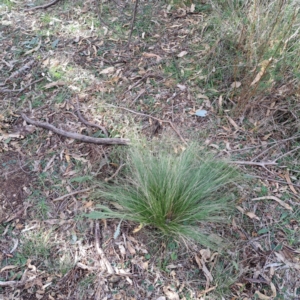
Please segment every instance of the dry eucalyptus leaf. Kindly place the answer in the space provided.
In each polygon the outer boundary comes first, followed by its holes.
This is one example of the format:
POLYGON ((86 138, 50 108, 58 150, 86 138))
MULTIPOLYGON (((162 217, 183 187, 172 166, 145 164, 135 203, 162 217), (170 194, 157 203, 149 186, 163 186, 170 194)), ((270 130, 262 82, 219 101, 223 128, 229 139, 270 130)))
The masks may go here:
POLYGON ((168 298, 170 300, 178 300, 180 299, 178 294, 174 291, 171 290, 171 287, 163 287, 163 290, 165 294, 168 298))
POLYGON ((52 82, 48 84, 47 84, 42 88, 46 89, 49 89, 53 87, 63 86, 67 84, 66 83, 62 81, 55 81, 57 82, 52 82))
POLYGON ((115 68, 113 67, 109 67, 105 69, 104 69, 99 73, 102 74, 109 74, 114 72, 115 70, 115 68))
POLYGON ((231 88, 237 88, 241 86, 241 82, 234 82, 231 84, 231 88))
POLYGON ((188 53, 187 51, 183 51, 181 52, 176 56, 180 58, 184 56, 188 53))
POLYGON ((263 196, 265 197, 260 197, 252 199, 253 200, 273 200, 275 201, 285 208, 289 210, 293 211, 293 208, 289 205, 283 201, 278 198, 279 197, 271 196, 263 196))
POLYGON ((248 216, 249 218, 254 219, 260 220, 260 219, 259 217, 254 214, 256 213, 250 212, 245 211, 242 207, 238 206, 235 207, 242 213, 248 216))

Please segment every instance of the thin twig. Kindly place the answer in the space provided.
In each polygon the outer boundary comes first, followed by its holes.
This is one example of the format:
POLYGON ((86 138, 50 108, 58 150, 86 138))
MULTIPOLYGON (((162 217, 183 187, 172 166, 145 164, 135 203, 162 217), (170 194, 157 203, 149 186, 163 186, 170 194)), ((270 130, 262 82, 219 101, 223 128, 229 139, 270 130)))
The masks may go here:
POLYGON ((129 35, 127 47, 129 47, 131 40, 132 35, 135 22, 137 12, 139 1, 140 0, 135 0, 135 5, 132 19, 130 33, 129 35))
POLYGON ((78 97, 77 99, 76 97, 77 104, 76 108, 75 106, 71 101, 71 103, 76 110, 75 110, 77 114, 78 117, 82 123, 88 126, 97 128, 101 130, 104 134, 107 138, 108 137, 108 133, 104 127, 97 124, 91 123, 84 119, 84 118, 80 112, 79 105, 78 97))
MULTIPOLYGON (((253 165, 260 166, 264 168, 266 168, 266 166, 275 165, 279 164, 277 162, 277 161, 285 156, 290 154, 300 149, 300 146, 292 150, 285 153, 274 160, 272 161, 267 162, 261 161, 263 162, 244 161, 230 161, 230 163, 245 165, 253 165)), ((267 151, 263 151, 261 154, 256 157, 256 158, 260 156, 266 152, 267 151)), ((272 147, 268 148, 268 150, 274 147, 274 144, 272 147)), ((269 171, 268 169, 267 171, 269 171)))
POLYGON ((1 88, 0 91, 4 93, 13 93, 17 92, 16 96, 17 96, 22 92, 34 84, 39 82, 43 80, 44 80, 44 78, 40 78, 40 79, 34 81, 22 88, 21 89, 13 90, 1 88))
POLYGON ((40 78, 40 79, 34 81, 24 87, 19 90, 18 91, 17 97, 21 92, 22 92, 34 84, 35 84, 43 80, 44 80, 44 78, 40 78))
POLYGON ((97 12, 98 18, 101 24, 102 22, 106 27, 112 31, 112 32, 117 33, 112 27, 105 22, 101 16, 101 14, 99 6, 98 1, 96 2, 97 12))
MULTIPOLYGON (((296 139, 300 138, 300 135, 297 135, 284 139, 281 140, 268 143, 268 145, 279 144, 287 141, 296 139)), ((258 146, 253 146, 240 149, 227 150, 229 151, 227 152, 237 152, 244 151, 256 148, 262 147, 265 145, 256 145, 258 146)), ((269 149, 271 149, 270 147, 269 149)))
POLYGON ((94 188, 96 188, 94 187, 96 186, 92 187, 76 191, 69 193, 59 197, 52 200, 52 202, 56 202, 64 199, 70 196, 71 196, 81 193, 87 192, 94 188))
POLYGON ((19 281, 0 281, 0 287, 4 287, 8 286, 13 287, 20 287, 33 281, 36 280, 36 277, 32 277, 34 278, 30 278, 27 280, 22 280, 22 279, 19 281))
POLYGON ((273 148, 277 146, 277 143, 268 148, 263 151, 259 154, 250 160, 253 161, 254 161, 260 157, 264 154, 266 153, 273 148))
POLYGON ((61 0, 53 0, 53 1, 46 4, 45 5, 37 6, 30 8, 24 10, 24 11, 28 11, 40 9, 45 9, 59 2, 61 0))
POLYGON ((36 121, 33 120, 28 117, 23 113, 21 113, 21 116, 27 123, 52 131, 57 134, 70 138, 84 142, 89 143, 99 144, 116 145, 125 145, 129 144, 130 140, 121 138, 97 138, 91 137, 84 135, 59 129, 48 123, 36 121))
POLYGON ((115 108, 124 110, 132 113, 138 115, 154 119, 161 123, 168 123, 176 133, 182 141, 184 144, 188 144, 187 143, 181 135, 175 126, 171 121, 163 120, 160 119, 147 114, 142 113, 134 111, 130 109, 124 108, 126 107, 117 106, 110 104, 107 105, 115 108))
POLYGON ((290 183, 280 180, 273 179, 268 177, 267 178, 265 177, 258 176, 254 175, 250 175, 252 176, 250 177, 257 178, 264 180, 275 182, 287 185, 294 185, 292 186, 299 187, 300 189, 300 185, 298 184, 290 183))
POLYGON ((122 167, 126 165, 125 164, 121 164, 117 169, 115 173, 111 176, 109 178, 105 178, 105 182, 108 182, 112 180, 113 178, 117 176, 122 167))
POLYGON ((131 105, 135 104, 136 101, 144 94, 145 94, 146 90, 144 88, 143 91, 142 89, 134 99, 131 104, 131 105))
POLYGON ((253 165, 263 167, 265 168, 265 166, 270 165, 276 165, 278 164, 274 161, 268 162, 260 162, 244 161, 229 161, 229 163, 244 165, 253 165))
POLYGON ((285 156, 289 155, 289 154, 298 150, 299 148, 300 150, 300 147, 296 147, 296 148, 292 150, 285 153, 277 158, 276 158, 275 162, 276 161, 284 157, 285 156))
POLYGON ((105 266, 109 274, 114 274, 115 272, 110 263, 107 259, 103 250, 100 246, 99 240, 100 240, 99 236, 100 232, 100 227, 98 221, 96 221, 95 224, 95 246, 96 250, 100 257, 102 262, 105 266))

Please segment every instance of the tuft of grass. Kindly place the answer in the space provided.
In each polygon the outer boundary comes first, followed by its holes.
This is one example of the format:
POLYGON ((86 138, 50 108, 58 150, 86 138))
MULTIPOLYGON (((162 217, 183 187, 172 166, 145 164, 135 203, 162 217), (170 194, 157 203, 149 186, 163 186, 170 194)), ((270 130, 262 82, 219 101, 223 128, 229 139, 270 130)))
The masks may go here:
POLYGON ((45 232, 41 230, 40 230, 36 232, 29 232, 25 235, 24 236, 21 242, 21 244, 20 257, 24 257, 26 260, 30 258, 31 259, 35 262, 41 262, 45 265, 49 264, 50 257, 51 251, 50 247, 51 245, 50 238, 51 232, 45 232))
POLYGON ((206 29, 204 41, 211 46, 204 60, 204 69, 207 75, 207 82, 214 86, 222 87, 230 87, 233 82, 241 82, 241 88, 233 88, 231 96, 237 96, 236 114, 243 112, 265 96, 287 83, 292 83, 293 90, 290 94, 297 91, 299 84, 299 21, 299 11, 298 2, 293 0, 286 1, 278 0, 263 1, 259 0, 253 1, 219 0, 217 1, 210 1, 212 9, 206 29))
POLYGON ((226 220, 233 207, 233 197, 229 184, 237 179, 238 174, 235 168, 224 161, 219 161, 198 151, 197 147, 193 145, 188 147, 183 153, 177 155, 165 149, 152 153, 149 149, 133 148, 130 152, 127 170, 127 175, 116 184, 103 184, 97 194, 100 198, 112 201, 114 205, 122 209, 116 210, 110 208, 106 205, 99 205, 100 211, 91 212, 88 216, 95 219, 110 218, 117 218, 134 221, 145 226, 151 226, 157 229, 163 237, 173 237, 180 240, 192 240, 213 248, 214 244, 200 228, 200 222, 221 222, 226 220))

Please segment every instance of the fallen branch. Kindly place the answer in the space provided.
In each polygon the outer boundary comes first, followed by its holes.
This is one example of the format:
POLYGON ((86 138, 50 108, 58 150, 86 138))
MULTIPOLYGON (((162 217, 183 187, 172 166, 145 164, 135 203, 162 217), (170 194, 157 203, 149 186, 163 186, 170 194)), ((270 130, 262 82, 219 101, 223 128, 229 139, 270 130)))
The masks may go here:
POLYGON ((28 117, 23 113, 21 113, 21 117, 28 123, 51 131, 57 134, 70 138, 84 142, 88 143, 112 145, 125 145, 129 144, 130 141, 128 139, 116 138, 96 138, 72 132, 64 131, 66 130, 59 129, 52 125, 48 123, 33 120, 28 117))
POLYGON ((53 0, 53 1, 46 4, 45 5, 37 6, 30 8, 24 10, 24 11, 28 11, 40 9, 45 9, 59 2, 61 0, 53 0))
POLYGON ((163 120, 160 119, 147 114, 142 113, 134 111, 130 109, 124 108, 126 107, 117 106, 110 104, 107 106, 113 107, 115 108, 124 110, 132 113, 138 115, 150 118, 157 121, 161 123, 168 123, 176 133, 185 145, 187 143, 181 135, 175 126, 171 121, 163 120))

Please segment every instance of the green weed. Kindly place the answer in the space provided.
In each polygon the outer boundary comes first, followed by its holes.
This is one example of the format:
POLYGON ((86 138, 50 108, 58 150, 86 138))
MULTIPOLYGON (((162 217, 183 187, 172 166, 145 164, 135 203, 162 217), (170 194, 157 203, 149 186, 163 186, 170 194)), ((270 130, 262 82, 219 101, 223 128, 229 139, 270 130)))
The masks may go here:
POLYGON ((218 161, 199 153, 195 146, 190 146, 184 152, 177 156, 164 148, 152 154, 150 150, 135 148, 130 151, 130 161, 126 178, 121 179, 117 185, 103 185, 97 194, 98 197, 117 202, 124 210, 113 210, 104 205, 99 205, 100 211, 89 214, 89 218, 117 218, 129 220, 154 227, 159 230, 162 236, 173 237, 184 240, 194 240, 202 244, 213 246, 214 244, 199 228, 199 222, 220 222, 226 220, 232 208, 232 195, 225 188, 238 177, 236 170, 223 161, 218 161))

